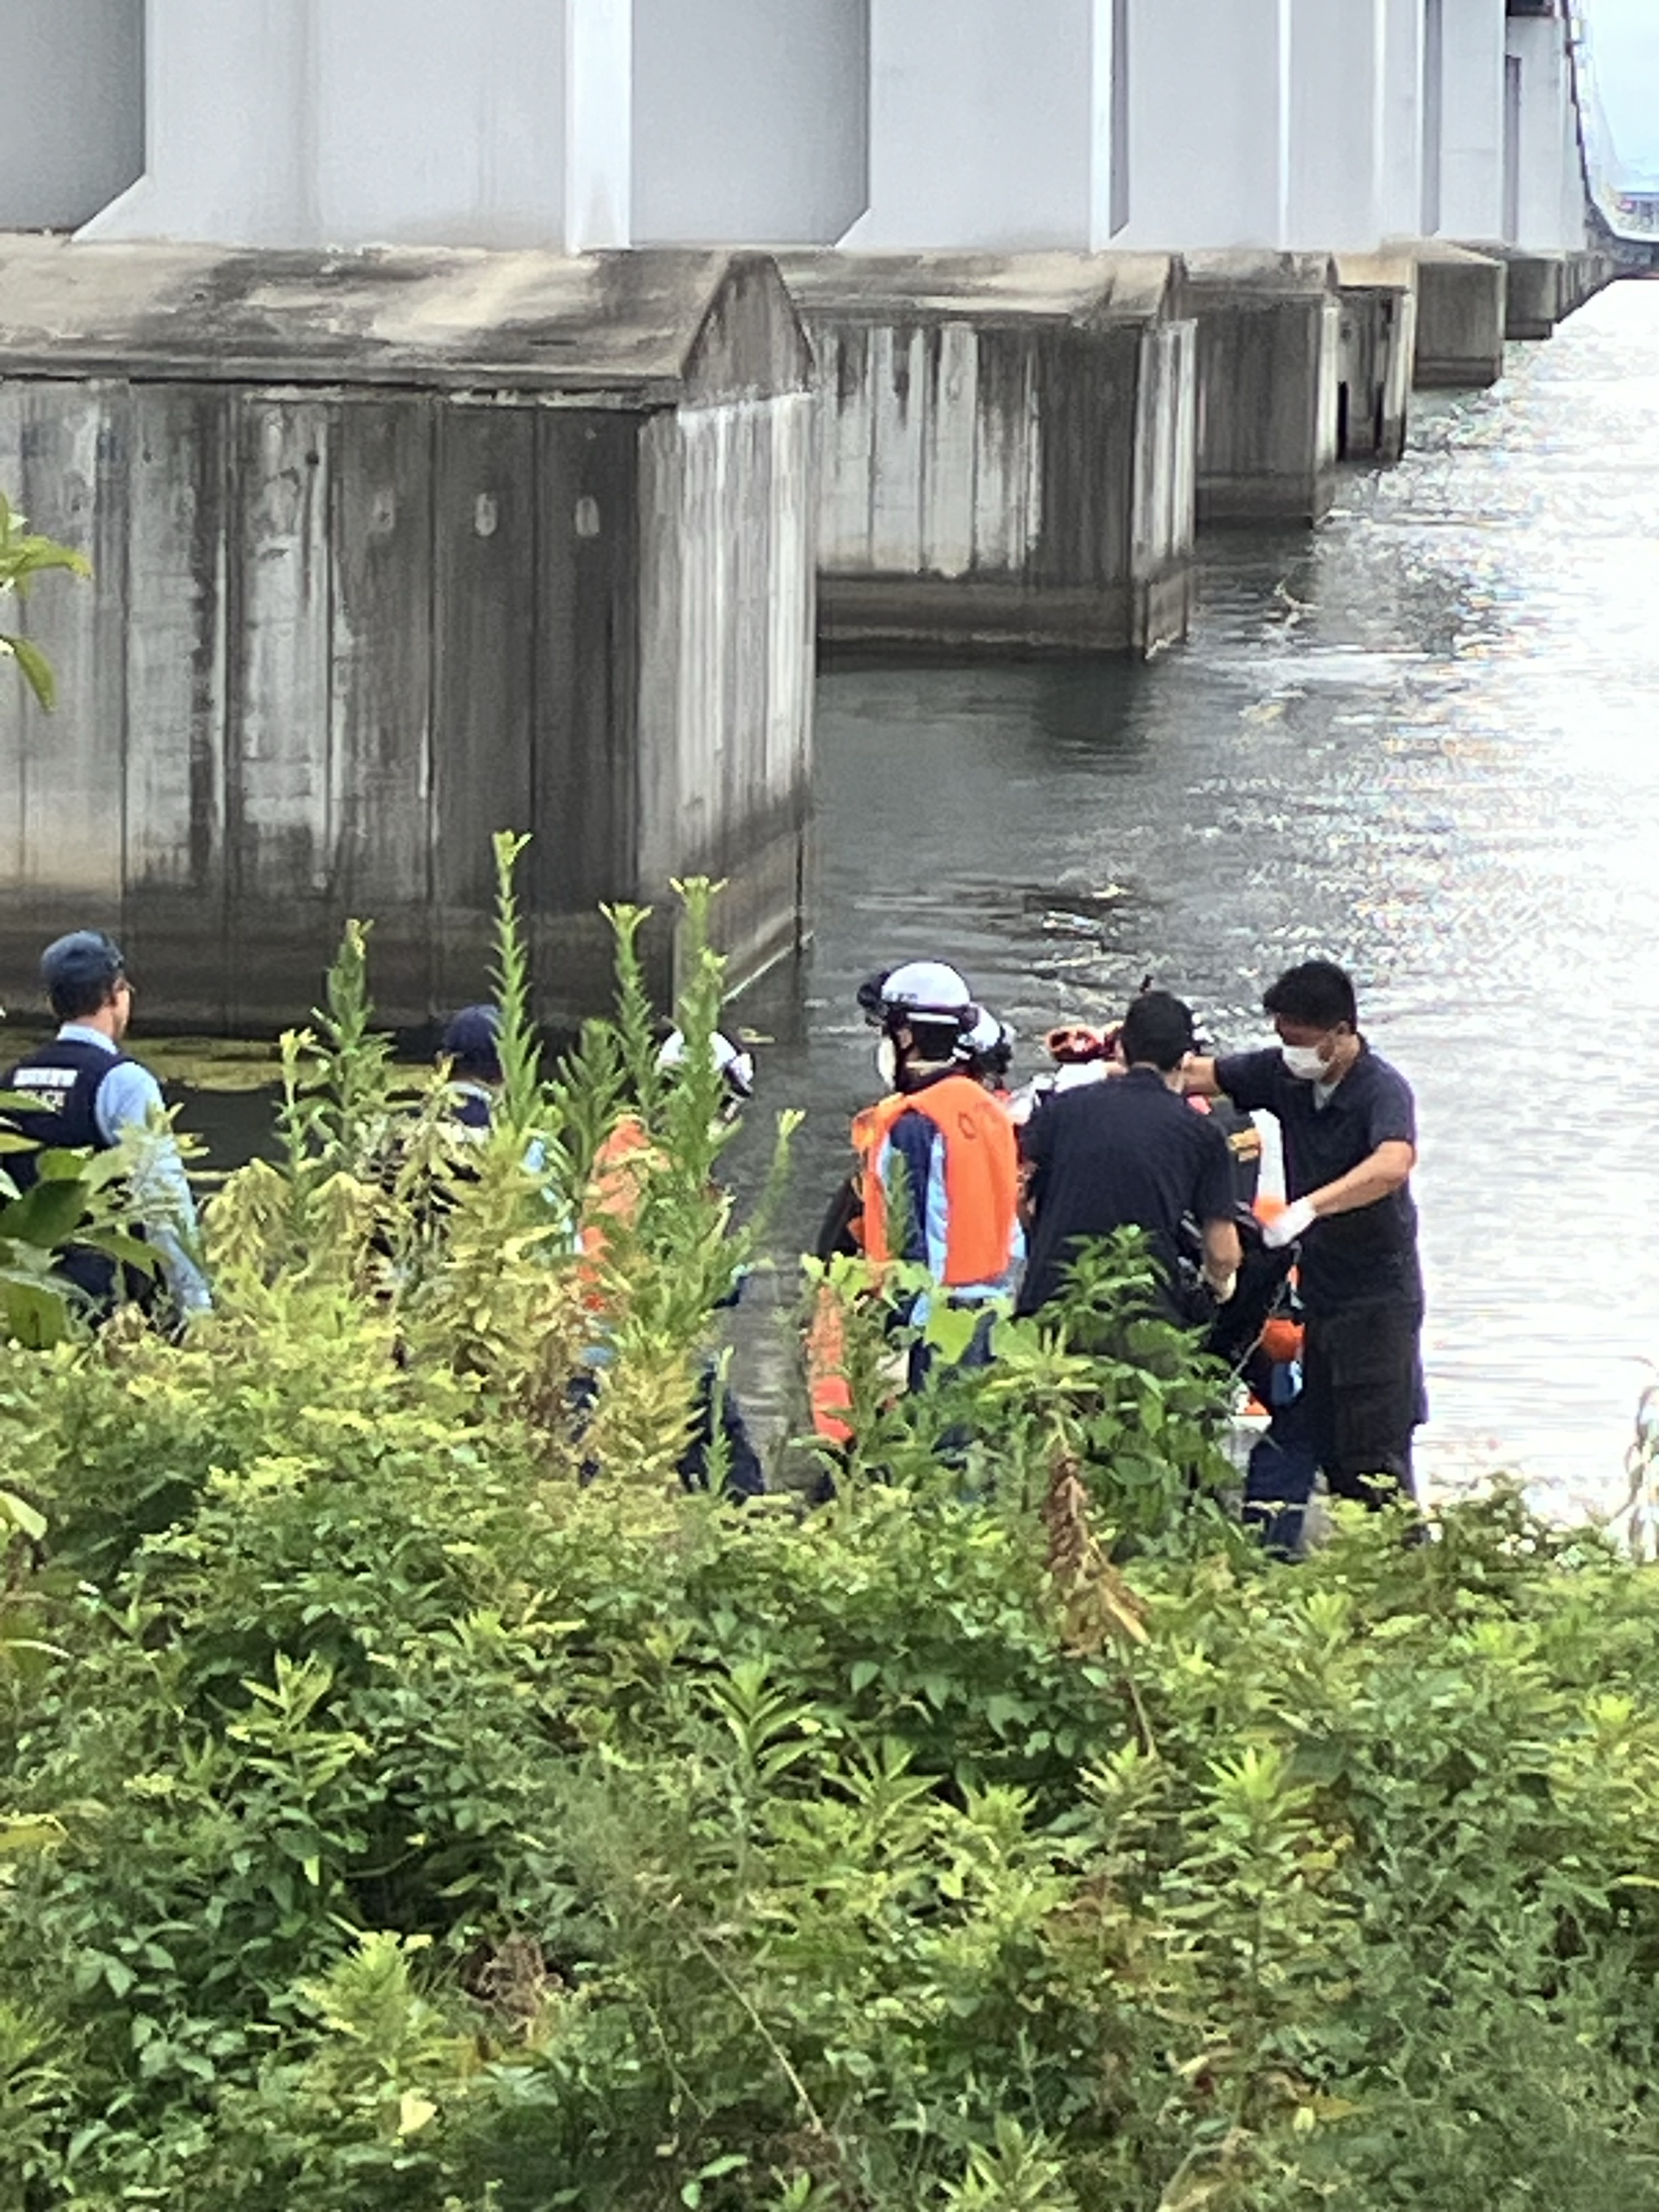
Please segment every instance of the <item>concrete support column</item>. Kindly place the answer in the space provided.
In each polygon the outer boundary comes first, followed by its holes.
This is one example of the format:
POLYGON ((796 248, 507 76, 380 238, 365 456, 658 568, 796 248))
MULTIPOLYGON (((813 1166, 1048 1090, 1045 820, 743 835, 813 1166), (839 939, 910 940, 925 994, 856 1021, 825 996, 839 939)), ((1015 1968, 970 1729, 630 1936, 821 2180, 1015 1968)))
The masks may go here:
POLYGON ((1551 18, 1515 18, 1508 25, 1507 44, 1510 58, 1520 65, 1517 245, 1526 252, 1581 251, 1586 240, 1584 191, 1565 22, 1551 18))
POLYGON ((7 118, 0 134, 0 228, 72 228, 94 215, 133 181, 143 167, 143 20, 132 0, 0 0, 0 57, 3 57, 7 118))
POLYGON ((864 213, 869 196, 870 0, 633 0, 634 229, 635 243, 836 243, 864 213))
POLYGON ((1440 13, 1440 119, 1438 236, 1472 242, 1496 242, 1505 237, 1506 131, 1505 15, 1504 0, 1437 0, 1440 13))
POLYGON ((851 250, 979 248, 1002 251, 1103 246, 1102 169, 1109 170, 1110 148, 1103 140, 1101 78, 1110 71, 1111 0, 1044 0, 1039 33, 1029 0, 871 0, 870 207, 841 241, 851 250))
POLYGON ((283 246, 386 243, 590 246, 628 242, 631 10, 628 0, 469 0, 463 37, 452 0, 148 0, 146 23, 147 152, 144 176, 84 228, 89 237, 173 239, 283 246))
MULTIPOLYGON (((634 244, 634 10, 629 0, 564 0, 562 175, 563 243, 573 252, 634 244)), ((541 11, 558 33, 558 8, 544 6, 541 11)), ((523 0, 507 0, 516 9, 523 0)))
POLYGON ((1420 388, 1475 389, 1489 386, 1502 374, 1507 309, 1507 268, 1502 254, 1477 252, 1439 241, 1425 241, 1417 250, 1417 316, 1414 383, 1420 388))
POLYGON ((112 239, 146 237, 293 244, 314 210, 301 179, 310 84, 311 0, 241 0, 233 8, 218 0, 149 0, 145 19, 146 158, 144 174, 85 227, 85 235, 112 239))
POLYGON ((1381 181, 1381 228, 1385 240, 1418 236, 1424 226, 1427 7, 1425 0, 1385 0, 1382 68, 1382 152, 1381 181))
POLYGON ((1285 240, 1290 189, 1288 134, 1291 83, 1291 0, 1128 0, 1127 53, 1118 65, 1127 72, 1128 222, 1114 242, 1121 247, 1146 249, 1277 248, 1285 240))
POLYGON ((1192 323, 1169 313, 1173 268, 1169 256, 836 253, 788 256, 781 264, 817 352, 823 413, 819 636, 855 648, 1056 653, 1127 651, 1146 655, 1185 634, 1190 608, 1194 520, 1194 336, 1192 323))
POLYGON ((1383 235, 1382 205, 1385 155, 1385 44, 1388 24, 1388 0, 1290 0, 1291 32, 1286 215, 1283 244, 1294 250, 1373 251, 1383 235))
MULTIPOLYGON (((469 0, 466 36, 457 39, 457 11, 451 0, 324 0, 315 13, 309 60, 318 199, 305 242, 428 241, 444 244, 543 245, 557 241, 564 203, 563 150, 567 35, 578 28, 561 8, 527 8, 521 0, 469 0)), ((571 0, 572 19, 588 11, 571 0)))

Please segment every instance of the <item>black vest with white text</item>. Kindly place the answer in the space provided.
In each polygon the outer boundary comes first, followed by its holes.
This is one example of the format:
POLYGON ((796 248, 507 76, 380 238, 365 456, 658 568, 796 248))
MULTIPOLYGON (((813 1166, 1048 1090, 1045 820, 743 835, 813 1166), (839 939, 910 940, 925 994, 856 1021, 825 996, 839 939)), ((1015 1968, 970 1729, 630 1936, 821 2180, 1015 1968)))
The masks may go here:
MULTIPOLYGON (((7 1109, 4 1122, 41 1149, 112 1149, 96 1121, 96 1100, 103 1082, 129 1056, 76 1038, 54 1038, 18 1063, 0 1081, 0 1089, 39 1101, 31 1109, 7 1109)), ((100 1252, 73 1245, 59 1256, 58 1268, 101 1310, 108 1310, 118 1300, 116 1263, 100 1252)), ((6 1154, 7 1167, 20 1192, 26 1192, 37 1181, 36 1154, 26 1152, 6 1154)), ((149 1287, 139 1271, 128 1270, 126 1294, 144 1299, 149 1287)))

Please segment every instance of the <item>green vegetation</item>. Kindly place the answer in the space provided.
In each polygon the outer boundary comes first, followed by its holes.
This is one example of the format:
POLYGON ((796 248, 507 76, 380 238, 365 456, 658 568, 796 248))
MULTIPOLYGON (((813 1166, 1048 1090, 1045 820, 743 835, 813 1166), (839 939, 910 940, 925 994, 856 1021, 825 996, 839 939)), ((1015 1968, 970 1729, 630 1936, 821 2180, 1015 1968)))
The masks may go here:
MULTIPOLYGON (((0 494, 0 599, 26 596, 35 577, 49 571, 67 571, 84 577, 91 573, 83 556, 42 536, 28 533, 25 520, 0 494)), ((50 709, 55 700, 55 675, 49 661, 39 647, 26 636, 0 630, 0 659, 13 659, 42 707, 50 709)))
MULTIPOLYGON (((509 1000, 507 1105, 487 1143, 459 1149, 435 1093, 403 1101, 366 1015, 363 932, 351 932, 315 1035, 285 1043, 284 1156, 230 1177, 208 1223, 221 1309, 175 1344, 124 1316, 94 1340, 0 1358, 0 2212, 164 2204, 172 2212, 1489 2212, 1659 2208, 1659 1712, 1655 1577, 1597 1534, 1547 1530, 1508 1494, 1447 1513, 1425 1546, 1377 1516, 1297 1570, 1262 1559, 1218 1510, 1212 1382, 1162 1325, 1137 1318, 1137 1255, 1103 1254, 1058 1332, 1008 1327, 997 1365, 888 1406, 872 1320, 856 1311, 850 1360, 861 1441, 826 1508, 685 1497, 673 1477, 712 1303, 742 1252, 715 1187, 714 1073, 662 1080, 623 914, 619 1011, 548 1081, 524 1022, 509 895, 500 956, 509 1000), (636 1214, 585 1265, 570 1237, 602 1133, 631 1094, 655 1136, 636 1214), (567 1381, 602 1328, 613 1353, 590 1428, 572 1435, 567 1381)), ((719 963, 699 956, 681 1013, 695 1042, 718 1009, 719 963)))

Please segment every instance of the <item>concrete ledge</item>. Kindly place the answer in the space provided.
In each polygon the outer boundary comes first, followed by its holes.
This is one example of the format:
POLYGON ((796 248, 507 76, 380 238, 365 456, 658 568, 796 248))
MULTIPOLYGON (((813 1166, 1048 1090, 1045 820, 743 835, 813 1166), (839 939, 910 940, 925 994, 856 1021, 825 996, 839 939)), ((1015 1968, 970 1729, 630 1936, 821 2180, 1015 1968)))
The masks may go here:
POLYGON ((1503 374, 1507 300, 1507 269, 1498 253, 1424 240, 1413 246, 1417 277, 1417 324, 1413 380, 1418 388, 1475 389, 1491 386, 1503 374))
POLYGON ((1152 653, 1186 635, 1194 598, 1191 567, 1181 562, 1158 575, 1092 590, 977 580, 823 573, 819 581, 819 637, 831 649, 1042 657, 1083 653, 1152 653))

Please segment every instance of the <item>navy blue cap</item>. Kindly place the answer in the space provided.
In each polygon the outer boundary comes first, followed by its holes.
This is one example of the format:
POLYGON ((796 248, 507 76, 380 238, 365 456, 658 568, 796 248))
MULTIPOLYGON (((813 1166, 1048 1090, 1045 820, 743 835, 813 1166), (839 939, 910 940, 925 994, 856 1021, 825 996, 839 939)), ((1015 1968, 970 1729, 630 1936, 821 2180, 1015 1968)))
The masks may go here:
POLYGON ((501 1024, 500 1010, 492 1005, 478 1004, 463 1007, 453 1015, 444 1030, 440 1050, 463 1072, 489 1075, 499 1073, 499 1043, 501 1024))
POLYGON ((58 939, 46 947, 40 962, 41 983, 50 999, 61 995, 83 999, 95 989, 105 998, 126 970, 121 948, 104 932, 78 929, 58 939))

